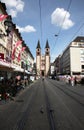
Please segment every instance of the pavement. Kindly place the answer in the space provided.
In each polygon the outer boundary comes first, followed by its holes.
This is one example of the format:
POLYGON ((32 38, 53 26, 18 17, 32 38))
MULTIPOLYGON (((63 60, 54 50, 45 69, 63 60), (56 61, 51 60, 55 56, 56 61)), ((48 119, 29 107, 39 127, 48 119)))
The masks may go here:
POLYGON ((16 100, 17 100, 18 97, 24 92, 28 89, 30 88, 33 83, 25 87, 18 92, 17 93, 15 97, 8 98, 7 100, 0 100, 0 106, 3 106, 8 104, 16 100))

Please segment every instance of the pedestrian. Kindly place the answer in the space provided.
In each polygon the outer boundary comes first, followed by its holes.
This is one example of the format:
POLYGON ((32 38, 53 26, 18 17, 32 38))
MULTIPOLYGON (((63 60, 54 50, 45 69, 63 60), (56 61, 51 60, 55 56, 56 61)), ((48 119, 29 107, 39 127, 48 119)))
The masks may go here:
POLYGON ((77 83, 77 77, 75 75, 74 82, 75 86, 77 83))
POLYGON ((70 81, 68 81, 70 86, 71 81, 71 77, 70 76, 68 80, 70 81))
POLYGON ((75 77, 71 76, 71 82, 72 88, 74 85, 74 78, 75 77))

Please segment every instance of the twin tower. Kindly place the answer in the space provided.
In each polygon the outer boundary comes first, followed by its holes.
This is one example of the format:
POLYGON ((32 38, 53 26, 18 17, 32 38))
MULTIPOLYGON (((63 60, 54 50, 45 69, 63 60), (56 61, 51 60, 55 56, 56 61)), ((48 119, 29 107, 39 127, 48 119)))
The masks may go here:
POLYGON ((47 76, 49 74, 50 62, 50 49, 49 44, 47 39, 45 49, 45 54, 43 55, 41 54, 41 50, 40 41, 38 41, 36 49, 36 64, 37 76, 47 76))

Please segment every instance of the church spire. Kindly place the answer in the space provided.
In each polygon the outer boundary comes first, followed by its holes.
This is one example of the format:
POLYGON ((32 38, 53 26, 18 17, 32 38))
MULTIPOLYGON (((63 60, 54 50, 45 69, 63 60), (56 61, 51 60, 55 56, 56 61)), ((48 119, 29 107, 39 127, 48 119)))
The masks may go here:
POLYGON ((41 49, 40 45, 40 41, 38 39, 37 47, 35 48, 40 48, 41 49))
POLYGON ((50 48, 49 45, 48 41, 47 39, 45 48, 50 48))

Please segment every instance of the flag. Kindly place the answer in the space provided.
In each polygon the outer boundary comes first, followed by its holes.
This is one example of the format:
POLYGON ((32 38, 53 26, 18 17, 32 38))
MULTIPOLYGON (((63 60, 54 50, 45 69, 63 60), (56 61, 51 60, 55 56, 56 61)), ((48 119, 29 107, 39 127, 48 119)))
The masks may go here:
POLYGON ((12 53, 12 60, 16 59, 15 58, 15 49, 16 51, 15 47, 12 53))
POLYGON ((21 59, 21 54, 26 48, 27 47, 22 47, 22 48, 19 53, 18 56, 17 61, 18 59, 18 63, 21 59))
POLYGON ((16 48, 23 42, 20 40, 18 41, 17 41, 13 50, 12 55, 12 60, 16 59, 15 58, 15 54, 16 48))
POLYGON ((16 49, 17 47, 18 46, 23 42, 20 40, 16 42, 15 47, 16 49))
POLYGON ((18 58, 18 63, 21 59, 21 53, 19 51, 18 58))
POLYGON ((6 17, 7 19, 8 15, 0 14, 0 21, 3 21, 6 17))
POLYGON ((26 48, 27 47, 22 47, 21 52, 25 50, 26 48))

